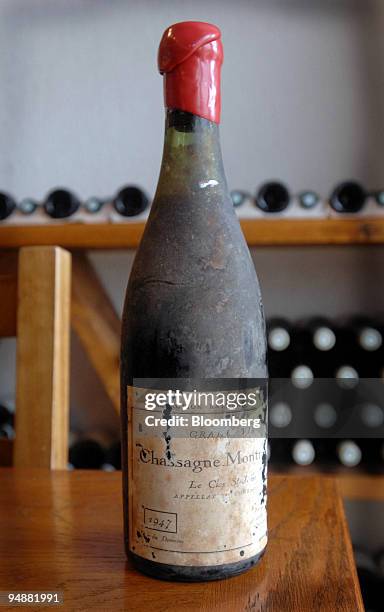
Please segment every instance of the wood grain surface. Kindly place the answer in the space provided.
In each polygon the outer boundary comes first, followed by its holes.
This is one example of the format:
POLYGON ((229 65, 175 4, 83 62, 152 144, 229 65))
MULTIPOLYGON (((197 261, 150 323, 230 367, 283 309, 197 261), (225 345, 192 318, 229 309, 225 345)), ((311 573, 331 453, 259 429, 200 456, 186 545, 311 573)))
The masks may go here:
POLYGON ((101 284, 92 266, 84 253, 73 253, 73 271, 72 294, 71 323, 85 351, 117 413, 120 411, 120 375, 119 371, 121 324, 120 320, 107 293, 101 284))
POLYGON ((28 467, 65 468, 68 460, 69 402, 69 347, 70 325, 71 269, 71 254, 58 247, 29 247, 20 250, 18 272, 17 347, 16 415, 16 435, 14 447, 14 465, 18 467, 28 467))
POLYGON ((17 251, 10 251, 2 250, 0 253, 0 337, 12 337, 16 335, 17 323, 17 283, 18 255, 17 251))
MULTIPOLYGON (((384 242, 384 218, 356 218, 308 219, 244 219, 240 221, 246 240, 250 246, 297 245, 354 244, 380 244, 384 242)), ((43 226, 26 226, 0 225, 0 248, 14 248, 29 245, 58 245, 69 248, 88 248, 103 249, 136 248, 140 241, 145 224, 144 222, 86 224, 82 223, 58 223, 49 221, 43 226)))
POLYGON ((355 500, 384 501, 384 475, 348 474, 343 473, 336 476, 341 494, 344 499, 355 500))
POLYGON ((270 539, 266 555, 257 567, 238 577, 211 583, 180 584, 160 581, 141 575, 126 561, 123 550, 121 488, 121 473, 22 470, 0 469, 0 590, 58 590, 64 592, 64 609, 73 611, 88 610, 121 610, 151 612, 180 612, 184 611, 223 612, 360 612, 363 608, 343 509, 335 480, 320 477, 272 476, 269 485, 269 523, 270 539))

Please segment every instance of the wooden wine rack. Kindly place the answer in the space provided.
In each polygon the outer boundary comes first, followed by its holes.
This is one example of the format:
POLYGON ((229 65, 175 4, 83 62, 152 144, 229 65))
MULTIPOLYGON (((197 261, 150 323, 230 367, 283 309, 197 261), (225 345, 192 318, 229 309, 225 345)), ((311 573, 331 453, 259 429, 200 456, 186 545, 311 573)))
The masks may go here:
MULTIPOLYGON (((314 245, 379 244, 384 243, 384 218, 359 218, 342 219, 242 219, 240 223, 249 246, 307 246, 314 245)), ((93 249, 115 249, 136 248, 141 238, 145 224, 144 222, 88 224, 82 223, 59 223, 52 222, 39 226, 26 226, 4 225, 0 226, 0 248, 16 248, 33 245, 59 245, 66 248, 93 249)))

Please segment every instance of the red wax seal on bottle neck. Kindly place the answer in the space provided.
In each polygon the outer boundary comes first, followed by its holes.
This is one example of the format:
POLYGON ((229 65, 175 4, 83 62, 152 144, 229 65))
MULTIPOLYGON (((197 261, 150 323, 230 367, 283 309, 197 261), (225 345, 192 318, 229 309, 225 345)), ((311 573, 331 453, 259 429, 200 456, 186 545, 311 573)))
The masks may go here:
POLYGON ((158 65, 160 73, 164 75, 164 85, 165 107, 172 109, 178 109, 195 114, 219 124, 221 107, 220 84, 220 72, 223 59, 223 50, 220 30, 214 25, 202 22, 182 22, 170 26, 164 33, 160 43, 158 57, 158 65))

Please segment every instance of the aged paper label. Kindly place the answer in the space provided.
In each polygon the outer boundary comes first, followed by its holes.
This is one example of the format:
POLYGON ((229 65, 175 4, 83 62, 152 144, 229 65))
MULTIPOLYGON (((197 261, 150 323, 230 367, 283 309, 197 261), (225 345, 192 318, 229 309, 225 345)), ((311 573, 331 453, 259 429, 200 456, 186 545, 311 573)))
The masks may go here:
MULTIPOLYGON (((264 549, 267 539, 266 496, 267 461, 267 442, 265 436, 235 437, 225 437, 222 428, 192 427, 192 409, 184 417, 186 421, 182 434, 173 435, 168 427, 157 428, 152 431, 144 422, 148 415, 143 402, 146 390, 135 387, 128 387, 128 467, 129 515, 129 545, 132 552, 146 559, 166 564, 188 566, 209 566, 233 563, 253 557, 264 549)), ((152 414, 150 422, 154 421, 157 412, 152 414)))

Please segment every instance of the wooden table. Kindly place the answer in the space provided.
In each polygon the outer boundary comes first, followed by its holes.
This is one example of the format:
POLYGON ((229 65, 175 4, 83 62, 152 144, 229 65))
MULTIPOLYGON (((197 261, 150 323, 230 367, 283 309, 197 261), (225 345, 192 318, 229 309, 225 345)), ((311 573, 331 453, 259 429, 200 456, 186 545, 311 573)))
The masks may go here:
POLYGON ((121 473, 0 469, 0 590, 33 590, 64 591, 64 610, 132 610, 146 612, 214 611, 227 612, 355 612, 363 609, 344 512, 335 480, 321 477, 271 476, 269 486, 269 518, 270 540, 267 553, 259 566, 238 577, 218 582, 185 584, 158 581, 142 575, 133 569, 124 556, 122 538, 121 473))

